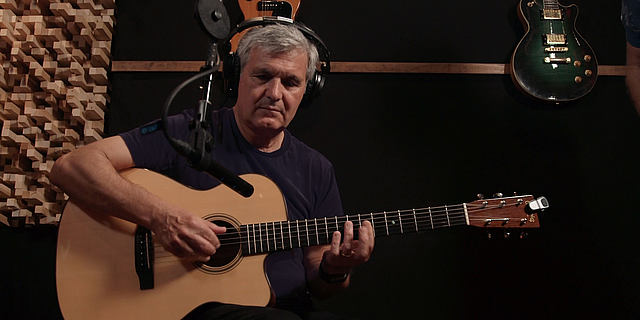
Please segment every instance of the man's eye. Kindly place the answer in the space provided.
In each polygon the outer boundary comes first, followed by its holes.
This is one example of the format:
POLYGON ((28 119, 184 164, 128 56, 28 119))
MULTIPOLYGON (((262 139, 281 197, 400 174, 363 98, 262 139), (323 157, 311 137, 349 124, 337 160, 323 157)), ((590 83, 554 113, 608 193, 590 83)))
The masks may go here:
POLYGON ((301 85, 300 81, 294 80, 286 80, 282 83, 286 86, 289 87, 297 87, 301 85))

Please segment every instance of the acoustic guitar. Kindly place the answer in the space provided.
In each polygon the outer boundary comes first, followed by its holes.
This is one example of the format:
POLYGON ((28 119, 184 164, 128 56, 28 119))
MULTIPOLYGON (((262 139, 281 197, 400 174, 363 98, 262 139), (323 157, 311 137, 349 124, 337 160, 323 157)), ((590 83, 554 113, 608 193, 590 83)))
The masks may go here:
POLYGON ((153 234, 144 228, 118 218, 99 215, 80 209, 71 198, 65 208, 60 222, 57 246, 56 276, 59 305, 65 319, 179 319, 202 303, 213 301, 245 305, 266 306, 272 298, 269 281, 264 271, 265 256, 271 252, 330 243, 332 231, 341 230, 346 220, 352 220, 356 230, 364 220, 372 221, 376 237, 465 225, 487 228, 505 228, 528 229, 539 227, 538 211, 549 206, 544 196, 536 199, 529 195, 480 200, 456 205, 361 214, 308 220, 288 221, 283 195, 272 181, 260 175, 251 174, 241 176, 254 186, 256 192, 249 198, 245 198, 223 185, 204 191, 193 190, 157 173, 141 169, 130 169, 120 173, 123 177, 174 204, 187 208, 193 213, 217 224, 226 226, 228 232, 218 235, 222 245, 208 263, 190 262, 179 258, 167 252, 153 240, 153 234))
MULTIPOLYGON (((265 16, 278 16, 288 18, 294 20, 300 5, 301 0, 285 0, 281 1, 261 0, 237 0, 244 17, 244 21, 253 18, 265 16)), ((234 52, 237 48, 239 41, 247 30, 246 30, 233 36, 230 41, 231 45, 231 51, 234 52)))
POLYGON ((518 44, 511 58, 511 77, 516 86, 531 97, 547 102, 566 102, 578 99, 589 93, 595 84, 598 74, 598 67, 596 57, 592 49, 587 42, 576 30, 575 24, 578 13, 577 5, 564 6, 559 4, 557 0, 521 0, 518 9, 518 14, 527 30, 525 34, 518 44))

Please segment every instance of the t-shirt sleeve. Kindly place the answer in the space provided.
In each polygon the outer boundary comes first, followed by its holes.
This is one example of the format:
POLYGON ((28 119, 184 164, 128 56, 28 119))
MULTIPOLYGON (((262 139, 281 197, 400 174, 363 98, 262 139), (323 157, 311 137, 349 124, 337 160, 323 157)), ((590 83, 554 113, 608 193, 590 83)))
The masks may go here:
MULTIPOLYGON (((155 171, 162 172, 174 165, 178 155, 166 139, 162 130, 162 120, 156 120, 142 126, 120 134, 129 150, 136 167, 146 168, 155 171)), ((182 140, 186 140, 188 135, 188 124, 191 116, 184 112, 179 114, 169 117, 169 132, 171 136, 182 140)))

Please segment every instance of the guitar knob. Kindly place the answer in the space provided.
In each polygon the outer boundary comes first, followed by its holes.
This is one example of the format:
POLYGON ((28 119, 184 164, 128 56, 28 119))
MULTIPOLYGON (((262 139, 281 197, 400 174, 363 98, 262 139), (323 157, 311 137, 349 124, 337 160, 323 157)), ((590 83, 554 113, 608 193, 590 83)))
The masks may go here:
POLYGON ((577 76, 574 78, 574 81, 577 83, 581 83, 583 79, 581 78, 583 77, 577 76))
POLYGON ((586 62, 590 62, 592 58, 590 55, 585 55, 584 57, 584 61, 586 62))
POLYGON ((494 195, 492 196, 499 198, 503 197, 503 193, 499 192, 498 193, 494 193, 494 195))
POLYGON ((484 195, 482 193, 478 193, 477 196, 478 199, 480 200, 484 199, 484 195))
POLYGON ((581 65, 581 61, 577 60, 575 61, 574 62, 574 66, 576 67, 580 67, 581 65))
POLYGON ((586 71, 585 69, 585 74, 587 77, 591 77, 593 73, 591 70, 587 69, 586 71))

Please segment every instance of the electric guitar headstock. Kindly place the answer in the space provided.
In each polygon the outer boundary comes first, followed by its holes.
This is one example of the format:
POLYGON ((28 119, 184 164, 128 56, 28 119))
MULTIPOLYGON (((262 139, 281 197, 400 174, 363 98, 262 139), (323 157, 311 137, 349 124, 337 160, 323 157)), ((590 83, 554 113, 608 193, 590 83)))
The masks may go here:
MULTIPOLYGON (((238 4, 244 16, 244 21, 254 18, 266 16, 276 16, 283 17, 295 20, 300 4, 301 0, 281 0, 277 1, 265 0, 238 0, 238 4)), ((230 41, 231 47, 231 51, 235 52, 240 39, 246 31, 244 31, 232 37, 230 41)))

